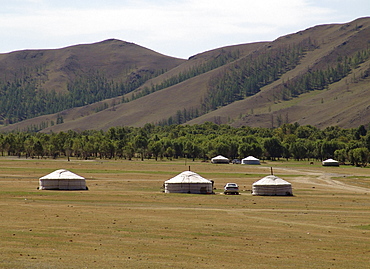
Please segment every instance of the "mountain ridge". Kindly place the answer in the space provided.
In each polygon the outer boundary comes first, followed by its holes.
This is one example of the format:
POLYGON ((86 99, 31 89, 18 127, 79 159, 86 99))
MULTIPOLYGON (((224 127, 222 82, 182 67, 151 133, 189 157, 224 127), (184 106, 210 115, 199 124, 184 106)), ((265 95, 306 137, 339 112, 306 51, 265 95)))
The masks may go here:
MULTIPOLYGON (((71 129, 75 130, 100 129, 106 130, 114 126, 127 125, 140 127, 148 123, 160 124, 172 118, 180 117, 179 113, 191 113, 200 115, 179 123, 198 124, 208 121, 235 126, 249 125, 255 127, 276 127, 280 124, 297 122, 302 125, 308 124, 322 128, 332 125, 347 127, 353 127, 370 124, 368 91, 370 83, 368 74, 370 64, 368 58, 351 69, 348 74, 337 81, 332 82, 320 90, 313 89, 295 96, 284 97, 289 83, 297 81, 307 74, 334 68, 345 59, 353 59, 357 54, 369 50, 368 45, 370 41, 370 18, 361 18, 351 22, 342 24, 328 24, 311 27, 305 30, 281 37, 273 41, 244 44, 220 48, 195 55, 186 60, 182 59, 165 58, 164 65, 173 66, 166 71, 146 81, 129 93, 76 108, 72 108, 52 114, 46 115, 1 127, 0 131, 24 130, 32 126, 39 126, 37 131, 50 132, 65 131, 71 129), (297 64, 290 67, 272 81, 260 86, 255 94, 218 107, 212 111, 201 112, 209 95, 211 82, 231 72, 235 73, 243 62, 258 61, 264 55, 273 54, 286 48, 291 48, 303 42, 308 44, 302 53, 297 64), (221 65, 192 76, 186 77, 191 71, 197 68, 212 64, 223 57, 227 60, 221 65), (175 78, 179 79, 175 84, 160 89, 157 86, 175 78), (57 117, 63 117, 63 124, 45 124, 40 128, 42 122, 56 122, 57 117), (343 105, 343 98, 348 105, 343 105), (178 78, 186 76, 184 80, 178 78)), ((127 41, 107 40, 89 45, 93 47, 114 43, 127 46, 127 41)), ((145 66, 153 66, 154 59, 141 66, 136 70, 145 70, 145 66)), ((116 70, 108 73, 113 80, 120 76, 116 70)), ((72 59, 70 63, 72 68, 78 68, 72 64, 82 64, 72 59)), ((4 55, 0 55, 0 72, 2 67, 1 62, 4 55)), ((113 60, 120 62, 116 57, 112 56, 113 60)), ((108 46, 105 50, 113 49, 108 46)), ((141 54, 140 59, 146 58, 141 54)), ((105 70, 110 70, 107 66, 105 70)))

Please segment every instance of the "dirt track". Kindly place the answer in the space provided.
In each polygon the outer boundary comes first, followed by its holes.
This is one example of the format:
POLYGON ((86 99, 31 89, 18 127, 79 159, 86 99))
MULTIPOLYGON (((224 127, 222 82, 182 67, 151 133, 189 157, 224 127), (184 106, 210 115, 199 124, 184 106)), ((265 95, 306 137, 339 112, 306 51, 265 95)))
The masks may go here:
POLYGON ((281 170, 288 171, 291 173, 295 173, 307 176, 297 177, 291 180, 293 184, 294 183, 308 185, 312 188, 319 186, 321 187, 332 188, 339 190, 355 192, 362 193, 369 193, 370 189, 365 187, 361 187, 347 184, 337 180, 332 179, 341 177, 345 178, 351 175, 328 172, 308 171, 298 169, 284 168, 278 168, 281 170))

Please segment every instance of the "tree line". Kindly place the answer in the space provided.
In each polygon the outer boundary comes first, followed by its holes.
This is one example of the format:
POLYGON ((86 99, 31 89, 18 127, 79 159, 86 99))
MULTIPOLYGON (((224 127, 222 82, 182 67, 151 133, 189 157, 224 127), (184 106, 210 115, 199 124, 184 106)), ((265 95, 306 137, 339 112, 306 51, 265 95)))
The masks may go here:
MULTIPOLYGON (((297 44, 271 49, 266 49, 266 52, 258 55, 250 55, 241 59, 237 59, 229 66, 223 69, 210 79, 208 83, 208 93, 203 99, 199 108, 191 108, 190 114, 185 110, 179 110, 168 118, 160 121, 158 125, 182 124, 184 119, 189 120, 200 116, 218 108, 253 95, 259 92, 262 87, 278 79, 286 72, 296 67, 307 52, 316 49, 315 42, 308 38, 297 44)), ((315 90, 322 90, 326 88, 331 84, 349 76, 350 72, 355 69, 370 57, 370 49, 369 48, 357 52, 351 56, 339 56, 334 64, 321 69, 309 69, 297 76, 284 82, 275 89, 273 97, 282 100, 289 100, 304 93, 315 90)), ((354 76, 350 78, 355 82, 368 77, 370 73, 370 68, 360 73, 358 77, 354 76)))
POLYGON ((234 63, 220 74, 212 78, 209 83, 208 95, 204 100, 202 112, 205 112, 217 109, 218 107, 227 105, 235 101, 240 100, 258 93, 262 87, 280 78, 283 74, 297 66, 300 60, 307 51, 316 48, 310 39, 306 39, 298 44, 284 46, 277 48, 268 48, 265 53, 254 55, 250 55, 234 63))
MULTIPOLYGON (((171 77, 159 84, 146 87, 141 91, 131 95, 130 99, 122 97, 122 102, 128 102, 162 89, 182 82, 186 80, 227 64, 232 63, 227 68, 223 68, 213 77, 208 81, 208 92, 201 101, 201 105, 188 109, 180 109, 168 118, 158 122, 159 125, 165 125, 180 124, 216 109, 255 94, 264 86, 281 77, 281 75, 297 66, 307 51, 315 49, 315 43, 308 38, 298 44, 276 48, 267 48, 265 53, 255 54, 240 58, 240 51, 229 52, 222 49, 218 56, 171 77)), ((67 92, 43 91, 41 86, 48 78, 44 67, 38 66, 34 68, 21 68, 12 80, 0 80, 0 124, 9 124, 42 115, 53 114, 70 108, 82 106, 126 94, 135 90, 150 78, 155 77, 166 70, 153 71, 149 70, 137 73, 132 73, 126 81, 114 82, 98 71, 91 70, 84 74, 78 74, 67 86, 67 92)), ((356 52, 352 57, 344 56, 339 56, 335 64, 324 69, 308 70, 296 77, 286 81, 275 91, 274 97, 283 100, 288 100, 308 91, 325 89, 329 85, 347 76, 370 56, 370 48, 356 52)), ((362 79, 369 76, 370 70, 363 71, 355 80, 362 79)), ((104 104, 96 110, 106 109, 108 105, 104 104)))
MULTIPOLYGON (((91 70, 86 73, 76 74, 76 77, 68 83, 66 92, 57 92, 53 90, 43 90, 41 86, 47 79, 46 68, 41 66, 37 66, 34 68, 20 68, 13 79, 6 79, 0 80, 0 124, 12 124, 27 119, 43 115, 52 114, 75 107, 79 107, 115 97, 122 96, 135 90, 151 78, 155 77, 165 72, 167 70, 148 70, 141 72, 131 73, 125 81, 116 82, 108 79, 106 75, 96 70, 91 70)), ((151 88, 146 87, 141 91, 137 93, 133 93, 130 98, 122 98, 122 102, 129 102, 142 97, 156 91, 172 86, 188 79, 204 73, 230 62, 240 57, 240 51, 230 52, 221 50, 218 56, 182 72, 167 79, 157 85, 151 85, 151 88)))
POLYGON ((113 127, 106 131, 88 131, 78 132, 72 131, 46 134, 42 133, 22 132, 0 133, 0 151, 2 156, 15 156, 31 158, 47 158, 109 159, 128 159, 137 158, 143 160, 152 158, 157 159, 175 159, 182 158, 208 160, 217 155, 223 155, 231 160, 236 158, 240 159, 251 155, 261 159, 275 160, 280 158, 300 160, 323 160, 329 158, 335 158, 340 162, 360 166, 366 166, 370 159, 370 133, 363 125, 357 128, 344 129, 336 126, 321 130, 310 125, 304 126, 297 124, 284 124, 278 128, 243 127, 235 128, 228 125, 219 125, 209 122, 199 125, 183 125, 157 126, 153 124, 147 124, 143 127, 113 127))
POLYGON ((315 44, 308 38, 298 44, 283 46, 276 48, 266 48, 265 53, 253 54, 247 56, 239 59, 235 57, 234 60, 228 67, 221 70, 209 80, 207 94, 203 99, 199 108, 191 108, 190 114, 185 110, 179 110, 173 115, 166 119, 161 120, 158 124, 161 125, 182 124, 185 120, 189 120, 198 117, 218 108, 253 95, 259 92, 262 87, 280 78, 283 74, 297 66, 300 60, 306 52, 315 48, 315 44))
MULTIPOLYGON (((305 73, 291 80, 284 83, 281 91, 283 100, 291 99, 291 97, 296 97, 304 93, 315 90, 322 90, 332 83, 336 82, 340 80, 349 75, 352 70, 356 68, 362 63, 368 59, 370 55, 370 48, 362 51, 357 52, 353 57, 338 57, 336 65, 332 67, 328 67, 324 70, 309 70, 305 73)), ((359 75, 358 79, 362 79, 366 78, 369 74, 369 68, 359 75)))
POLYGON ((0 81, 0 124, 10 124, 42 115, 53 114, 70 108, 83 106, 107 99, 123 95, 132 91, 140 86, 147 80, 164 72, 164 70, 156 71, 150 71, 132 74, 127 80, 121 82, 117 82, 107 79, 106 75, 92 70, 86 74, 77 74, 74 80, 68 83, 66 92, 57 92, 53 90, 47 91, 42 89, 40 79, 37 79, 36 70, 28 69, 21 72, 21 75, 16 75, 14 79, 0 81))
MULTIPOLYGON (((255 94, 259 92, 262 87, 278 79, 283 74, 297 66, 299 62, 306 52, 315 48, 314 43, 309 38, 296 45, 283 47, 268 51, 256 57, 252 55, 235 62, 231 68, 225 70, 222 75, 215 76, 209 83, 209 93, 205 99, 202 108, 201 113, 210 111, 255 94)), ((326 68, 314 70, 309 69, 305 72, 296 77, 284 82, 282 86, 276 91, 280 91, 280 95, 281 100, 287 100, 309 91, 325 89, 330 84, 338 81, 349 75, 349 73, 370 57, 370 48, 357 52, 352 56, 338 57, 335 64, 326 68)), ((369 74, 369 70, 360 74, 360 78, 366 78, 369 74)))
MULTIPOLYGON (((236 50, 237 51, 228 51, 221 49, 218 55, 214 58, 208 60, 203 63, 196 65, 166 79, 162 82, 158 84, 153 84, 149 87, 144 87, 140 92, 132 94, 130 99, 125 101, 129 102, 150 94, 157 91, 173 86, 191 78, 195 77, 217 68, 226 64, 234 61, 240 58, 240 51, 236 50)), ((189 60, 192 58, 190 56, 189 60)))

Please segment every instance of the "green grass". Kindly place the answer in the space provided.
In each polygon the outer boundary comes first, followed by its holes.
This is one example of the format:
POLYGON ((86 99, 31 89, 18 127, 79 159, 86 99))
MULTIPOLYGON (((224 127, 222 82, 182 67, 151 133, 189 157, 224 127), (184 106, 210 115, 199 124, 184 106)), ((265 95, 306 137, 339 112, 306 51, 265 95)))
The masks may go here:
POLYGON ((370 224, 366 225, 355 226, 354 228, 360 229, 363 230, 370 230, 370 224))

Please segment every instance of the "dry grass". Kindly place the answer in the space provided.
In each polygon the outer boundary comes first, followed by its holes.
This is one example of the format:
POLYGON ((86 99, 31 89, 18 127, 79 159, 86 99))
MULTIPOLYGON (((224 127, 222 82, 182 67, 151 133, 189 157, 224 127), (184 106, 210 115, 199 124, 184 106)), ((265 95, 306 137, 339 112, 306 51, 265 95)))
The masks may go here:
POLYGON ((370 183, 366 176, 369 170, 349 167, 329 168, 304 163, 282 162, 266 163, 260 166, 228 165, 213 165, 209 163, 174 161, 82 161, 46 160, 22 160, 1 158, 0 163, 0 228, 1 268, 226 268, 368 268, 370 252, 370 221, 369 217, 370 199, 370 183), (193 171, 215 181, 216 195, 163 194, 160 189, 164 181, 187 169, 190 164, 193 171), (87 178, 88 191, 37 191, 38 178, 58 168, 68 169, 87 178), (294 188, 295 197, 257 197, 250 194, 251 184, 268 173, 270 165, 274 165, 275 174, 291 182, 294 188), (244 191, 238 196, 226 196, 220 194, 223 185, 228 182, 237 182, 244 191))
MULTIPOLYGON (((287 72, 279 79, 263 87, 259 93, 242 100, 234 102, 187 122, 189 124, 200 124, 208 121, 227 124, 237 127, 241 126, 264 127, 279 126, 278 121, 311 125, 321 128, 335 125, 345 128, 355 128, 361 125, 367 125, 370 121, 370 115, 368 111, 370 78, 358 79, 369 71, 370 59, 361 64, 343 79, 330 85, 327 89, 303 94, 288 101, 283 101, 279 88, 289 80, 293 80, 307 71, 319 69, 326 70, 328 66, 336 66, 339 54, 342 58, 352 57, 354 51, 365 51, 368 47, 370 20, 369 17, 342 24, 321 25, 282 37, 270 42, 244 44, 220 48, 199 54, 188 60, 167 57, 135 45, 116 40, 112 40, 89 45, 83 45, 57 50, 21 52, 0 55, 0 69, 5 74, 10 76, 9 70, 13 70, 17 65, 27 68, 46 65, 46 71, 44 89, 65 90, 66 83, 74 77, 76 73, 85 73, 94 68, 116 82, 122 81, 132 70, 152 70, 165 69, 169 71, 149 81, 133 92, 123 97, 129 99, 146 87, 150 88, 154 85, 159 85, 172 76, 183 74, 188 70, 219 56, 220 52, 239 52, 242 57, 249 55, 257 56, 280 47, 294 46, 309 38, 315 45, 316 49, 307 52, 305 56, 295 68, 287 72)), ((210 80, 220 75, 223 69, 233 68, 234 62, 194 77, 180 83, 127 103, 121 103, 122 97, 104 100, 98 103, 67 110, 51 115, 42 116, 7 126, 0 126, 1 131, 25 130, 29 127, 47 122, 55 121, 60 113, 63 117, 64 123, 47 127, 43 132, 56 132, 73 130, 108 129, 115 126, 130 126, 141 127, 148 123, 156 123, 175 115, 178 110, 199 110, 208 93, 210 80), (103 102, 110 108, 96 113, 102 107, 103 102)))

